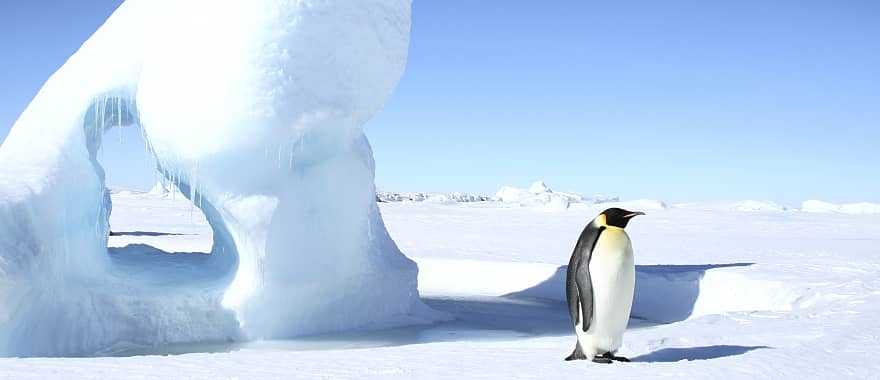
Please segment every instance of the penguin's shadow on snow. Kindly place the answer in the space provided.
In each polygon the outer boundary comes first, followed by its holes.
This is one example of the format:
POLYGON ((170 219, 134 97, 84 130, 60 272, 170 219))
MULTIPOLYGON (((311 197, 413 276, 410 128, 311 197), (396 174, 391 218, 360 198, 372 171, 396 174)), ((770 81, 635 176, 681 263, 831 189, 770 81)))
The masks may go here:
POLYGON ((687 348, 664 348, 641 356, 630 358, 634 362, 677 362, 685 360, 706 360, 732 356, 738 356, 754 350, 763 349, 771 349, 771 347, 763 346, 714 345, 716 346, 689 347, 687 348))
MULTIPOLYGON (((480 296, 452 297, 422 297, 423 302, 433 309, 448 314, 453 320, 426 325, 406 327, 382 331, 337 334, 335 339, 347 339, 367 343, 377 338, 384 343, 379 345, 404 345, 443 341, 507 339, 519 337, 562 336, 572 335, 572 328, 564 294, 567 266, 561 266, 551 277, 532 287, 499 297, 480 296)), ((725 268, 747 267, 754 263, 730 263, 726 264, 685 265, 641 265, 636 267, 637 278, 633 311, 629 324, 630 330, 683 320, 690 317, 699 294, 699 283, 706 271, 725 268)), ((736 352, 736 346, 718 346, 714 348, 673 349, 661 352, 652 358, 674 358, 678 356, 693 360, 705 358, 728 356, 736 352)))
MULTIPOLYGON (((572 327, 565 300, 565 282, 567 267, 561 265, 551 277, 532 287, 500 297, 423 297, 423 301, 433 309, 446 313, 453 317, 452 321, 439 323, 427 328, 417 328, 399 336, 398 344, 404 344, 498 336, 559 336, 570 335, 572 327)), ((706 271, 725 268, 748 267, 754 263, 730 263, 726 264, 684 265, 636 265, 637 278, 633 309, 628 328, 637 328, 680 321, 688 318, 692 313, 699 294, 699 284, 706 271)), ((717 354, 732 352, 734 346, 718 346, 719 350, 711 351, 717 354)), ((709 355, 701 348, 694 348, 690 356, 699 357, 709 355)))
MULTIPOLYGON (((677 265, 637 265, 635 291, 630 326, 633 327, 633 321, 642 321, 655 324, 673 323, 687 319, 692 313, 700 292, 700 282, 707 271, 717 269, 753 266, 755 263, 728 263, 726 264, 677 265)), ((550 278, 528 289, 505 295, 506 298, 521 299, 550 299, 565 300, 565 281, 567 273, 567 266, 560 266, 550 278)))

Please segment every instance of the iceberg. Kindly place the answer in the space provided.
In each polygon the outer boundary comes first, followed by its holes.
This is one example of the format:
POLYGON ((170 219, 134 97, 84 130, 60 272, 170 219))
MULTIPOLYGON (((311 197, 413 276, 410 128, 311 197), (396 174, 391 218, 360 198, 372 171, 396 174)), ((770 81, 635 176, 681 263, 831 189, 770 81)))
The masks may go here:
POLYGON ((372 151, 361 127, 380 109, 397 84, 407 61, 410 26, 410 0, 365 0, 356 2, 255 0, 244 2, 127 0, 45 84, 14 125, 0 152, 0 355, 26 356, 93 355, 128 346, 275 338, 418 321, 429 312, 417 297, 417 266, 400 252, 387 232, 377 206, 372 151), (214 241, 210 256, 159 253, 107 254, 109 197, 105 197, 104 172, 97 158, 104 132, 112 128, 140 128, 161 174, 202 210, 213 230, 214 241))
POLYGON ((571 193, 555 192, 548 187, 543 181, 536 181, 531 184, 528 189, 523 189, 510 186, 502 186, 496 193, 494 199, 499 202, 509 204, 518 204, 519 206, 536 208, 551 211, 563 211, 569 208, 571 203, 579 203, 583 201, 583 197, 577 194, 571 193))

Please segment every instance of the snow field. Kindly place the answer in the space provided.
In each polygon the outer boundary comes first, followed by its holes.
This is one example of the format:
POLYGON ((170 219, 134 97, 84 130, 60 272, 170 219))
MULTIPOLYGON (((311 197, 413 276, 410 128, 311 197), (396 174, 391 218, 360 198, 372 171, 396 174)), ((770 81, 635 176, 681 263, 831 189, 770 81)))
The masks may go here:
MULTIPOLYGON (((116 354, 176 354, 171 356, 104 357, 73 359, 0 359, 0 377, 43 378, 63 373, 66 378, 243 378, 268 379, 299 378, 386 379, 403 378, 451 379, 472 378, 536 379, 577 377, 616 378, 872 378, 880 369, 872 358, 879 349, 880 324, 876 319, 880 297, 880 260, 875 242, 880 234, 880 221, 871 216, 785 212, 742 212, 699 206, 652 211, 627 227, 634 244, 637 267, 637 287, 634 313, 620 353, 634 359, 633 364, 604 366, 562 361, 575 343, 561 297, 563 269, 578 232, 604 205, 577 207, 553 213, 488 202, 471 204, 393 203, 380 205, 385 222, 398 245, 420 265, 419 288, 424 302, 443 316, 434 323, 297 338, 293 340, 150 347, 120 349, 116 354)), ((202 253, 210 248, 210 228, 186 200, 171 200, 149 195, 116 193, 111 224, 115 231, 169 232, 181 235, 126 234, 109 237, 113 249, 164 240, 163 251, 180 252, 175 246, 199 246, 202 253)), ((175 254, 167 260, 180 266, 175 254)))

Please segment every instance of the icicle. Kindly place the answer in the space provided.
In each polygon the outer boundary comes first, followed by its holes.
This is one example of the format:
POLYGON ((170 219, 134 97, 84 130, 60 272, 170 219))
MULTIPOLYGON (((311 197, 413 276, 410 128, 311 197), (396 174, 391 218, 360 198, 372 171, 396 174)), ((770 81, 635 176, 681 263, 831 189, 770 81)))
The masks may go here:
POLYGON ((293 169, 294 163, 293 159, 295 144, 295 142, 291 142, 289 152, 288 169, 291 170, 293 169))
POLYGON ((282 159, 283 147, 281 143, 279 143, 277 149, 277 158, 276 165, 277 163, 277 168, 280 169, 282 168, 282 159))
POLYGON ((121 144, 123 143, 122 120, 122 102, 120 97, 116 97, 117 103, 117 126, 120 145, 121 144))
POLYGON ((99 103, 99 109, 96 114, 96 124, 95 129, 97 130, 99 128, 103 128, 104 108, 104 102, 103 98, 99 98, 95 100, 100 102, 99 103))

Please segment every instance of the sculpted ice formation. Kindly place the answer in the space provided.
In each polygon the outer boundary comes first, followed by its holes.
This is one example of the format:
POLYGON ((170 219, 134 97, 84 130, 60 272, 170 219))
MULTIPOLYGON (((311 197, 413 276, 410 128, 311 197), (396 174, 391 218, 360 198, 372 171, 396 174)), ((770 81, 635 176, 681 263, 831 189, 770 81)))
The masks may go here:
POLYGON ((421 307, 416 288, 417 265, 401 254, 387 232, 375 202, 374 166, 370 147, 362 131, 363 124, 380 109, 401 76, 407 59, 410 22, 410 0, 312 1, 253 0, 236 2, 151 0, 127 0, 47 83, 14 125, 0 152, 0 355, 58 355, 103 353, 128 346, 283 337, 368 326, 410 322, 421 307), (106 243, 109 204, 104 195, 104 174, 96 155, 105 130, 116 127, 140 127, 157 163, 157 168, 204 212, 215 234, 211 255, 177 255, 157 253, 108 254, 106 243))

